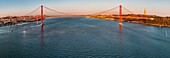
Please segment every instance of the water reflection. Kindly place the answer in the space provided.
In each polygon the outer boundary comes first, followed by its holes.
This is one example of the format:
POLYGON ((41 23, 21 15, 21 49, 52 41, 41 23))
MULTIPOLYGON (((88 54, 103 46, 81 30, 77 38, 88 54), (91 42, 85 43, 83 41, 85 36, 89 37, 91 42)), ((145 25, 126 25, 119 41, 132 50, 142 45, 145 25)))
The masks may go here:
POLYGON ((122 25, 119 25, 119 32, 122 32, 122 25))
POLYGON ((119 25, 119 44, 123 43, 122 42, 122 25, 119 25))
POLYGON ((122 49, 123 49, 122 46, 122 25, 119 25, 119 29, 118 40, 118 52, 119 56, 123 56, 122 49))
POLYGON ((41 35, 40 40, 41 48, 43 48, 44 44, 44 26, 42 24, 41 29, 41 35))
POLYGON ((41 46, 40 53, 40 58, 44 58, 44 26, 43 25, 39 28, 41 28, 41 32, 40 37, 41 35, 40 40, 40 48, 41 46))

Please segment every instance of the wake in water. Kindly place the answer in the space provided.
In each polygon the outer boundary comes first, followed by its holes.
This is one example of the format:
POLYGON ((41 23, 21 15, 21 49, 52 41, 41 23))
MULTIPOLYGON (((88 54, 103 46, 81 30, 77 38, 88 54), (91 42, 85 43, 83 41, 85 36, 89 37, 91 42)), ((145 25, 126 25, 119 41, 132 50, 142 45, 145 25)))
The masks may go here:
POLYGON ((168 37, 168 33, 166 29, 165 32, 165 36, 168 37))
POLYGON ((19 23, 21 24, 16 24, 19 25, 25 25, 29 23, 19 23))
POLYGON ((0 30, 0 34, 1 34, 9 32, 10 31, 4 30, 0 30))
POLYGON ((161 29, 163 30, 159 32, 162 32, 160 33, 164 35, 162 36, 168 37, 168 30, 166 29, 161 29))

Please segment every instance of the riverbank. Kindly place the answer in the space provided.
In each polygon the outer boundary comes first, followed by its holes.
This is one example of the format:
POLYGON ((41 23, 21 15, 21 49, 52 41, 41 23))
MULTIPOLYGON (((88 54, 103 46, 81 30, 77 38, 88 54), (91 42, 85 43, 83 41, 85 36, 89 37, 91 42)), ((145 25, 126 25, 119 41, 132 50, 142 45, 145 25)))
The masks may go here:
MULTIPOLYGON (((2 21, 0 22, 0 27, 4 26, 15 25, 15 24, 24 23, 24 22, 34 22, 37 21, 37 20, 34 19, 25 19, 25 20, 13 20, 13 21, 11 21, 9 20, 9 21, 7 20, 7 21, 2 21)), ((40 21, 38 20, 38 21, 40 21)))
MULTIPOLYGON (((0 18, 0 28, 2 26, 6 26, 13 25, 26 22, 31 22, 40 21, 40 16, 6 16, 8 17, 4 17, 0 18)), ((44 16, 44 18, 55 18, 52 16, 44 16)))
POLYGON ((148 23, 136 21, 131 21, 131 23, 134 23, 147 25, 160 27, 166 27, 170 28, 170 25, 159 24, 153 23, 148 23))
MULTIPOLYGON (((169 27, 170 29, 170 17, 164 17, 153 15, 138 15, 140 14, 136 15, 134 14, 132 15, 133 14, 129 14, 127 15, 123 15, 123 20, 121 21, 134 23, 148 25, 162 27, 169 27)), ((104 20, 119 20, 119 15, 97 15, 95 16, 87 16, 87 18, 96 18, 104 20)))

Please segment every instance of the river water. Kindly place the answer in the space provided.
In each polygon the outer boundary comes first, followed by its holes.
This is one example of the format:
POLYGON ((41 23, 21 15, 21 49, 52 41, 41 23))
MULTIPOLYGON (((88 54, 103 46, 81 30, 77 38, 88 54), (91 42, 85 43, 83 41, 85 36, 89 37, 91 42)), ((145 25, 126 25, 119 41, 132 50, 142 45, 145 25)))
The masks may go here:
POLYGON ((45 22, 45 26, 41 26, 35 22, 27 23, 23 23, 16 25, 10 26, 0 27, 0 58, 170 58, 170 28, 163 28, 138 24, 123 22, 123 24, 122 28, 119 27, 117 21, 112 21, 95 19, 79 17, 70 17, 66 18, 57 18, 45 19, 44 24, 45 22), (12 32, 8 31, 11 29, 15 30, 12 32), (26 29, 26 31, 23 30, 26 29))

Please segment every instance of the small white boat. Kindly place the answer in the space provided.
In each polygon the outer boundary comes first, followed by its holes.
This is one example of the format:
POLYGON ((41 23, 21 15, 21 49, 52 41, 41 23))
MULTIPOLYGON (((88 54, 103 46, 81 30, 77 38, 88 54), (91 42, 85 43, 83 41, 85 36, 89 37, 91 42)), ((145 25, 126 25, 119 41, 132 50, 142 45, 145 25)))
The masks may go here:
POLYGON ((45 24, 41 23, 40 26, 43 26, 45 24))

